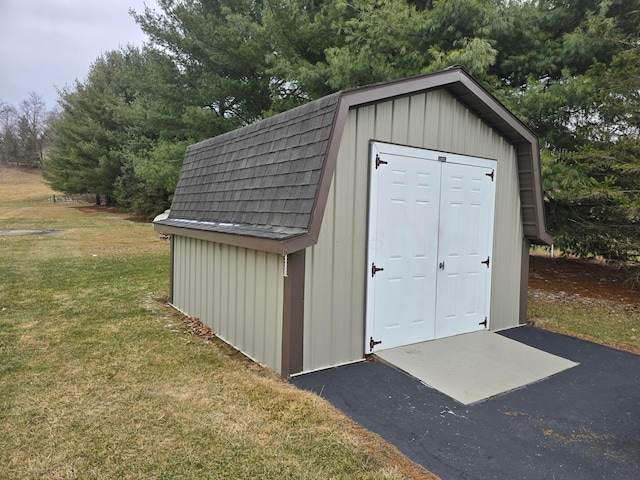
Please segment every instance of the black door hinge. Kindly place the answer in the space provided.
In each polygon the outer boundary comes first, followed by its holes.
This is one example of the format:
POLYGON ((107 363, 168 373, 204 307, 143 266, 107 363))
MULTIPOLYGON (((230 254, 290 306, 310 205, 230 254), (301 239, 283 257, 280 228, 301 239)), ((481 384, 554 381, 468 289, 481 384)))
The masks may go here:
POLYGON ((370 346, 370 352, 373 351, 374 347, 377 345, 382 343, 382 341, 374 341, 373 337, 370 337, 369 348, 370 346))
POLYGON ((487 267, 488 268, 489 268, 490 262, 490 257, 488 256, 486 260, 481 262, 481 263, 486 265, 487 267))
POLYGON ((372 263, 371 271, 371 275, 373 278, 378 271, 383 271, 384 269, 385 268, 380 268, 376 267, 374 263, 372 263))
POLYGON ((485 175, 489 177, 490 177, 490 178, 493 183, 494 179, 494 170, 492 170, 491 173, 486 173, 485 175))
POLYGON ((379 154, 376 154, 375 168, 378 169, 379 166, 384 164, 388 164, 388 162, 386 161, 381 160, 379 154))
POLYGON ((479 323, 479 325, 481 325, 485 327, 486 329, 487 325, 488 321, 487 322, 487 317, 485 317, 484 321, 479 323))

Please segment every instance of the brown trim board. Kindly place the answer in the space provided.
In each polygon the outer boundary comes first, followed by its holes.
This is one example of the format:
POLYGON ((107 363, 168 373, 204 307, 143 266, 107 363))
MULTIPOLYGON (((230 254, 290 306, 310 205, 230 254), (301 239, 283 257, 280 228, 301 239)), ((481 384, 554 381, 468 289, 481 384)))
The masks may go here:
POLYGON ((314 204, 311 213, 308 229, 309 234, 313 240, 313 244, 307 246, 315 245, 318 239, 331 185, 336 167, 340 147, 348 115, 348 103, 344 101, 344 94, 340 99, 335 113, 331 132, 327 150, 325 156, 320 179, 318 183, 314 204))
POLYGON ((288 272, 284 280, 282 339, 281 377, 288 380, 292 374, 299 373, 303 370, 304 319, 304 290, 305 268, 305 249, 288 255, 288 272))
POLYGON ((520 313, 519 324, 525 324, 527 320, 527 311, 528 289, 529 262, 530 248, 531 242, 527 239, 523 237, 522 248, 521 273, 520 290, 520 313))

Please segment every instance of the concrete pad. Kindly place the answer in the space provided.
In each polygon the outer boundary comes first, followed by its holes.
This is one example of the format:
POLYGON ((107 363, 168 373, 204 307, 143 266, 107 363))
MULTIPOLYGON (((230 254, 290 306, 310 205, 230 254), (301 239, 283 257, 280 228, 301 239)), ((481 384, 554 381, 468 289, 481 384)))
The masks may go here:
POLYGON ((374 352, 380 359, 417 378, 425 384, 441 392, 465 405, 470 405, 502 393, 508 392, 539 381, 579 364, 532 347, 489 331, 480 331, 471 333, 374 352))

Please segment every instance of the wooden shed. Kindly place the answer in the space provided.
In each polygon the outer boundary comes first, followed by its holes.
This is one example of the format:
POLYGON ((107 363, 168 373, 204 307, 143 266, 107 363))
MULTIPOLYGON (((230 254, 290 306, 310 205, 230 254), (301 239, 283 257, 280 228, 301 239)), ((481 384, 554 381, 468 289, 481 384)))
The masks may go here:
POLYGON ((495 331, 516 326, 525 322, 529 244, 549 244, 553 238, 545 230, 538 141, 535 135, 463 69, 457 68, 337 93, 220 136, 188 147, 169 217, 155 222, 155 230, 171 235, 171 304, 176 308, 210 326, 218 336, 258 362, 285 376, 358 361, 379 350, 484 329, 495 331))

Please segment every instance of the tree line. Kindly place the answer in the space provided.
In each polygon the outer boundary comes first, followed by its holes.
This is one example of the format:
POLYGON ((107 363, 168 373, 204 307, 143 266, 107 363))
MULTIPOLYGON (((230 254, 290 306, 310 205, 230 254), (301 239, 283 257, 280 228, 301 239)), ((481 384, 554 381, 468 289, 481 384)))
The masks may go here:
POLYGON ((60 115, 51 125, 52 150, 45 160, 45 177, 53 188, 69 193, 94 193, 129 210, 152 216, 169 206, 186 146, 342 89, 434 71, 453 65, 462 65, 540 136, 547 220, 559 248, 581 256, 601 255, 611 260, 639 259, 640 249, 640 0, 158 0, 156 8, 131 13, 150 40, 143 48, 129 46, 106 53, 96 60, 85 79, 60 92, 60 115))
POLYGON ((34 167, 42 166, 46 150, 50 149, 50 144, 48 136, 49 128, 55 119, 56 115, 55 111, 48 111, 42 97, 32 91, 28 98, 20 103, 18 108, 5 102, 0 99, 0 164, 13 164, 34 167))

